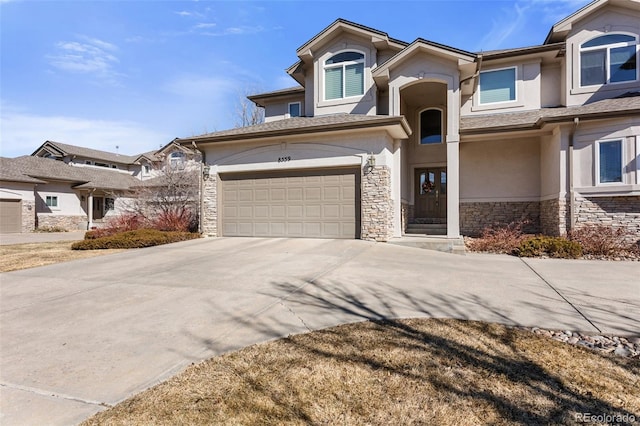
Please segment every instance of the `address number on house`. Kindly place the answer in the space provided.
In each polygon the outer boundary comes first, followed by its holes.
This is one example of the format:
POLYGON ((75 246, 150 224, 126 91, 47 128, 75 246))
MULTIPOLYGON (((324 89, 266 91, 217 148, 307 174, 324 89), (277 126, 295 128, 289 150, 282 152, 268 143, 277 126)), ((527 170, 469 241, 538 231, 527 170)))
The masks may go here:
POLYGON ((287 162, 288 162, 292 160, 291 156, 285 156, 283 157, 279 157, 278 159, 278 163, 287 162))

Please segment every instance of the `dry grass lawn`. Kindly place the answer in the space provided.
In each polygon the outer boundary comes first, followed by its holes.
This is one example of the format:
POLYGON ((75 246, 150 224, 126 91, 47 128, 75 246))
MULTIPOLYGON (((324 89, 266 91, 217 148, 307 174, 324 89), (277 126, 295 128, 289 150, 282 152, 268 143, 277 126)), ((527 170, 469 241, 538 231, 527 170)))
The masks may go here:
POLYGON ((284 424, 345 425, 386 425, 583 424, 581 414, 626 416, 619 424, 634 423, 640 420, 640 362, 634 359, 609 357, 521 330, 493 324, 454 320, 413 319, 350 324, 252 346, 192 366, 181 374, 87 420, 83 425, 166 425, 189 424, 260 425, 284 424))
POLYGON ((71 250, 72 241, 60 241, 56 242, 51 242, 20 244, 0 246, 0 272, 5 272, 30 268, 68 261, 77 259, 93 257, 123 251, 121 250, 93 250, 77 251, 71 250))

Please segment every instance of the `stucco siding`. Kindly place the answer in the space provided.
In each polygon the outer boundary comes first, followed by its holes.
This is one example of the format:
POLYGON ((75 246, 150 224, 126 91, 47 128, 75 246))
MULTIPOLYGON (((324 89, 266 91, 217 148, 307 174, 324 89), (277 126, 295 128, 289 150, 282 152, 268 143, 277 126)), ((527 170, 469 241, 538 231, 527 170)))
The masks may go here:
POLYGON ((604 33, 621 32, 640 36, 640 13, 636 11, 614 7, 609 7, 604 10, 596 13, 588 18, 578 22, 574 25, 566 41, 567 72, 566 77, 566 90, 567 106, 578 105, 606 98, 611 98, 631 90, 638 90, 640 86, 638 81, 594 86, 580 87, 580 45, 586 41, 604 33))
POLYGON ((540 143, 537 138, 528 138, 524 139, 465 143, 460 144, 460 202, 507 201, 522 201, 539 200, 540 194, 540 143))

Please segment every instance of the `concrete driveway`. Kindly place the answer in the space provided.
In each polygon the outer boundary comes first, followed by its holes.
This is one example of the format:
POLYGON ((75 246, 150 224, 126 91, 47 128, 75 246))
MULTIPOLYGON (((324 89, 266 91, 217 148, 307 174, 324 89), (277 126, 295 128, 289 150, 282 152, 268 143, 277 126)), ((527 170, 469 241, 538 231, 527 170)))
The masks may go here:
POLYGON ((198 240, 0 274, 0 424, 7 425, 73 424, 181 371, 190 363, 261 341, 343 323, 383 317, 453 317, 599 333, 637 334, 640 329, 640 262, 529 260, 493 255, 453 255, 380 243, 346 240, 218 238, 198 240))

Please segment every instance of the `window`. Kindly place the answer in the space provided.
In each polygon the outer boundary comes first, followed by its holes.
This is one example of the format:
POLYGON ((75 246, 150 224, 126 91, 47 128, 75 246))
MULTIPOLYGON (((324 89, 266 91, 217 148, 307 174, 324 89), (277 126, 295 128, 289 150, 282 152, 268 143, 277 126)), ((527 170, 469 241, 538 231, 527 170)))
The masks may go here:
POLYGON ((288 109, 289 117, 299 117, 301 114, 301 106, 300 102, 296 102, 294 103, 289 103, 288 105, 288 109))
POLYGON ((117 169, 117 165, 113 164, 111 166, 112 169, 117 169))
POLYGON ((582 44, 580 48, 580 86, 586 86, 633 81, 637 81, 637 37, 624 34, 607 34, 590 40, 582 44))
POLYGON ((516 67, 489 71, 480 72, 479 87, 479 104, 485 104, 514 101, 516 100, 516 67))
POLYGON ((94 165, 96 166, 109 168, 110 167, 109 164, 100 162, 95 162, 94 165))
POLYGON ((623 153, 623 145, 622 140, 614 140, 612 141, 602 141, 598 143, 598 183, 622 183, 622 177, 623 163, 622 159, 623 153))
POLYGON ((420 112, 420 144, 428 144, 441 143, 443 139, 442 136, 442 111, 438 109, 428 109, 420 112))
POLYGON ((56 196, 46 196, 46 200, 45 201, 47 206, 50 207, 58 207, 58 197, 56 196))
POLYGON ((115 199, 113 198, 105 198, 105 211, 107 211, 114 210, 115 206, 115 199))
POLYGON ((348 51, 337 54, 325 61, 324 68, 325 100, 339 99, 343 98, 364 95, 364 54, 357 52, 348 51))
POLYGON ((148 165, 143 165, 143 173, 144 175, 148 175, 150 172, 150 166, 148 165))
POLYGON ((91 165, 93 164, 92 161, 88 160, 85 160, 85 164, 87 165, 91 165))
POLYGON ((175 151, 170 154, 170 164, 171 168, 176 169, 183 169, 184 167, 185 155, 184 153, 179 151, 175 151))

